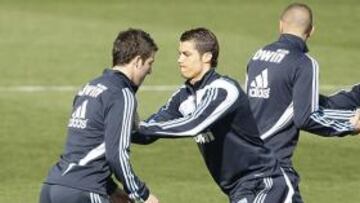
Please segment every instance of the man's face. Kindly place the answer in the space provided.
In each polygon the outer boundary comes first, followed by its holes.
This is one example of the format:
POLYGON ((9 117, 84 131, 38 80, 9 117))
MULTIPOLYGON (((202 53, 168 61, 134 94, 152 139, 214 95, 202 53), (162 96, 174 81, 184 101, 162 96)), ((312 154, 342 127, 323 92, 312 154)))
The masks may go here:
POLYGON ((144 62, 141 58, 138 63, 138 67, 136 68, 138 77, 137 76, 138 80, 134 83, 139 86, 141 85, 145 78, 148 74, 151 74, 152 69, 152 65, 155 60, 155 54, 154 52, 149 56, 151 57, 147 58, 144 62))
POLYGON ((186 41, 180 42, 178 52, 179 50, 179 54, 178 61, 179 65, 181 74, 183 78, 190 80, 191 83, 197 81, 201 79, 204 73, 204 63, 202 59, 202 57, 198 51, 195 47, 195 42, 191 40, 190 41, 186 41))

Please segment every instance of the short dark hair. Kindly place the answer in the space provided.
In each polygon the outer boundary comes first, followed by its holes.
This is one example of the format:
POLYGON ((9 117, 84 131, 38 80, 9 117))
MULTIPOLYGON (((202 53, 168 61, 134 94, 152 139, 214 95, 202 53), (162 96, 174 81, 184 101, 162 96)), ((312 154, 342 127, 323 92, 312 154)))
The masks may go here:
POLYGON ((308 19, 307 17, 305 21, 304 19, 304 22, 296 22, 304 28, 304 33, 310 33, 313 27, 313 16, 312 9, 307 5, 302 3, 298 3, 296 2, 287 6, 283 11, 280 17, 283 21, 285 16, 289 11, 290 11, 294 9, 301 9, 305 11, 308 15, 308 19))
POLYGON ((113 66, 119 65, 123 65, 129 63, 134 57, 139 56, 145 61, 152 53, 157 51, 158 48, 154 41, 149 34, 139 29, 133 29, 131 28, 127 30, 120 32, 115 40, 113 44, 112 54, 113 60, 113 66))
POLYGON ((215 35, 209 30, 205 28, 199 27, 200 28, 196 28, 186 31, 181 35, 180 40, 181 42, 193 40, 195 43, 195 47, 199 52, 201 55, 209 51, 212 55, 211 63, 211 67, 216 67, 218 62, 219 48, 218 40, 217 39, 215 35))

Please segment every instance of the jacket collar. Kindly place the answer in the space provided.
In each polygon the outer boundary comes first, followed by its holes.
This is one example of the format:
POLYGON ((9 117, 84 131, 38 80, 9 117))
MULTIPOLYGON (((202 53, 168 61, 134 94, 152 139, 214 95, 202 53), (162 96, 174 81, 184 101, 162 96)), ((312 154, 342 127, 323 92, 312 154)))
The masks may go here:
POLYGON ((186 86, 191 88, 195 90, 195 91, 202 88, 208 84, 215 79, 216 79, 220 76, 218 75, 220 74, 216 73, 215 68, 210 68, 199 81, 195 82, 195 84, 191 84, 188 79, 185 83, 186 86))
POLYGON ((120 86, 123 84, 124 84, 128 87, 134 92, 135 92, 138 90, 138 86, 133 83, 125 74, 117 70, 109 69, 105 69, 103 73, 103 74, 109 78, 111 82, 112 82, 116 85, 120 86))
POLYGON ((305 53, 307 53, 309 51, 307 46, 303 39, 295 35, 289 34, 281 34, 279 40, 277 41, 289 44, 305 53))

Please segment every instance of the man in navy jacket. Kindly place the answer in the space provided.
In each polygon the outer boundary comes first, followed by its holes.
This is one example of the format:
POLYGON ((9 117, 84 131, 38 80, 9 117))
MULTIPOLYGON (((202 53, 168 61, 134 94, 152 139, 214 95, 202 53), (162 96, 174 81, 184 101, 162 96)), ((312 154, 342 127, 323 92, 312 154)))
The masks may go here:
POLYGON ((141 124, 139 130, 140 134, 156 137, 175 138, 193 137, 199 148, 208 169, 214 180, 223 192, 228 195, 231 203, 243 203, 258 202, 277 203, 290 202, 294 191, 288 178, 281 169, 271 150, 267 149, 260 138, 256 124, 251 112, 246 94, 242 90, 237 82, 229 77, 223 76, 216 72, 217 60, 219 52, 219 46, 215 35, 206 28, 196 28, 185 32, 180 36, 179 55, 178 61, 181 74, 186 80, 185 84, 176 91, 162 108, 145 122, 141 124))
POLYGON ((119 201, 123 197, 123 202, 128 202, 111 178, 112 174, 122 183, 125 191, 133 202, 158 203, 157 198, 151 194, 147 186, 134 172, 130 163, 130 141, 137 105, 135 94, 145 77, 150 73, 155 54, 158 49, 155 43, 148 33, 135 29, 120 32, 115 40, 112 51, 113 59, 113 68, 105 70, 103 74, 84 85, 77 93, 73 101, 73 109, 68 124, 68 134, 65 149, 59 160, 51 169, 41 191, 40 203, 110 203, 109 195, 114 193, 114 201, 119 201))
POLYGON ((247 76, 246 89, 249 99, 251 108, 260 132, 261 137, 264 141, 267 147, 271 148, 280 162, 281 166, 289 176, 296 191, 293 201, 297 203, 302 202, 298 186, 299 178, 293 166, 291 159, 299 138, 299 133, 300 129, 304 130, 324 136, 344 136, 350 134, 355 134, 359 132, 359 125, 358 120, 349 120, 355 115, 355 111, 350 111, 330 109, 325 109, 319 106, 319 66, 316 60, 307 53, 308 49, 305 41, 310 37, 314 30, 312 12, 310 8, 304 4, 295 3, 290 5, 283 11, 280 21, 280 31, 281 35, 279 40, 260 49, 251 58, 247 67, 247 76))

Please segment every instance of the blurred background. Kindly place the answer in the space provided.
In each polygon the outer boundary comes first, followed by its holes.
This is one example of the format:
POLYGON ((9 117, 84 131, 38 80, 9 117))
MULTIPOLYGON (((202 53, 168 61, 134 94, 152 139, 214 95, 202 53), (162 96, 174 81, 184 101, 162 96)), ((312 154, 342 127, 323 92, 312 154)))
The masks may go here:
MULTIPOLYGON (((89 80, 101 74, 103 69, 111 66, 111 53, 112 43, 119 31, 124 30, 130 27, 143 29, 151 34, 160 48, 153 69, 152 75, 146 79, 144 86, 138 93, 139 112, 144 119, 157 110, 183 81, 179 74, 177 63, 178 38, 182 32, 194 27, 203 26, 211 29, 217 36, 220 43, 220 57, 218 71, 237 79, 243 85, 247 61, 256 50, 278 38, 278 19, 281 12, 292 1, 280 0, 265 1, 255 0, 178 0, 105 0, 0 0, 0 203, 33 203, 38 202, 40 188, 49 168, 56 162, 63 149, 66 133, 66 128, 71 109, 72 99, 77 89, 89 80), (163 89, 153 89, 154 85, 164 87, 163 89)), ((194 140, 190 139, 161 140, 150 146, 133 146, 131 159, 135 171, 147 184, 163 203, 188 203, 229 202, 209 176, 194 140)), ((359 82, 360 46, 360 0, 311 0, 303 2, 311 6, 314 13, 316 30, 315 34, 308 43, 310 54, 316 58, 320 65, 320 84, 322 93, 327 94, 359 82)), ((301 189, 305 202, 327 203, 332 202, 352 203, 360 202, 360 142, 359 137, 337 138, 324 138, 303 132, 295 156, 295 166, 302 176, 301 189)))

